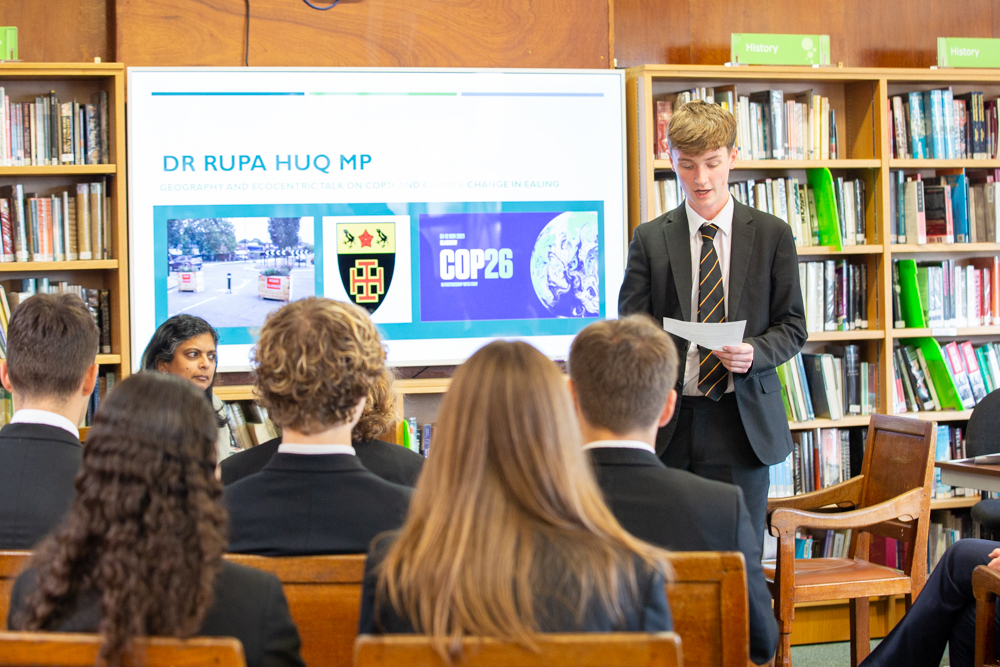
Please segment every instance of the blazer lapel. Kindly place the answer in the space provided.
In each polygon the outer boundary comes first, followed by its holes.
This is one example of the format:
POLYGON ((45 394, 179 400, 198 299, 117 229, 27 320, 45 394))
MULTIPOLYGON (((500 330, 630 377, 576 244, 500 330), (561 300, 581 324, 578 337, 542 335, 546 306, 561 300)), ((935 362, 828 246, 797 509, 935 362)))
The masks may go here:
POLYGON ((739 321, 739 309, 753 251, 753 243, 756 230, 752 224, 752 215, 749 208, 735 201, 734 204, 732 235, 730 253, 729 284, 727 315, 727 321, 739 321))
POLYGON ((691 293, 692 289, 690 243, 688 224, 685 205, 681 204, 666 217, 663 229, 672 275, 683 317, 683 321, 691 321, 691 293))

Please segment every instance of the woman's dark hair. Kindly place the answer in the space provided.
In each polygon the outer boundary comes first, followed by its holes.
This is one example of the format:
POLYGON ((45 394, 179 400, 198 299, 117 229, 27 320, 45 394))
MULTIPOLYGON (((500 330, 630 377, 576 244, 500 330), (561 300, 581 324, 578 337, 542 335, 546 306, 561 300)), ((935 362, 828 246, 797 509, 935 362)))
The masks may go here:
MULTIPOLYGON (((180 314, 170 318, 161 324, 154 333, 143 354, 141 366, 143 370, 150 370, 157 371, 159 362, 169 363, 173 361, 177 348, 184 342, 202 334, 211 334, 214 344, 218 346, 218 333, 207 321, 199 317, 184 314, 180 314)), ((214 409, 212 387, 215 378, 213 373, 212 381, 204 392, 210 406, 214 409)), ((227 423, 224 415, 216 413, 217 426, 222 426, 227 423)))
POLYGON ((86 592, 99 597, 101 620, 97 631, 105 638, 97 663, 118 667, 129 638, 153 635, 187 637, 197 632, 213 599, 213 586, 227 542, 227 515, 220 501, 223 487, 215 476, 217 430, 212 412, 192 383, 170 375, 145 372, 124 379, 101 403, 83 450, 82 466, 75 480, 76 498, 64 522, 38 546, 31 565, 36 568, 38 587, 30 596, 24 613, 14 620, 14 627, 31 631, 53 630, 86 592))

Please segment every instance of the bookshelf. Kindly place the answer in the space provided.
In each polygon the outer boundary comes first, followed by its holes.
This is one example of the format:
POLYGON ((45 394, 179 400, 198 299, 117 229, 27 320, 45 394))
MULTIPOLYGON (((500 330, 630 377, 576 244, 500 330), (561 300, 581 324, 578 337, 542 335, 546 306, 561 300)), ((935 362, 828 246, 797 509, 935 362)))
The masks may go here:
POLYGON ((113 371, 120 380, 130 372, 129 295, 127 244, 125 145, 125 67, 119 63, 0 63, 0 84, 12 102, 33 102, 36 97, 55 91, 61 103, 74 100, 90 103, 93 92, 104 91, 108 99, 108 164, 75 164, 20 166, 0 166, 0 186, 19 183, 42 196, 73 188, 78 183, 90 182, 96 175, 105 181, 110 199, 110 237, 107 244, 111 259, 41 262, 0 262, 0 284, 18 291, 21 278, 48 278, 52 283, 63 281, 89 288, 108 290, 110 295, 111 335, 111 354, 97 354, 96 361, 104 371, 113 371))

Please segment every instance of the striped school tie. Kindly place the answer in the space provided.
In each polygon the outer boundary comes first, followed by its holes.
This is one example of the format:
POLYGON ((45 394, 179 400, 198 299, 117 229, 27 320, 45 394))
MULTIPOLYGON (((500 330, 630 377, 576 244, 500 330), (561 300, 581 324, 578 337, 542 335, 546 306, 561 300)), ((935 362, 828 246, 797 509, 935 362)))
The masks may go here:
MULTIPOLYGON (((698 318, 698 322, 717 323, 725 321, 723 278, 718 254, 714 245, 714 239, 719 228, 712 224, 705 224, 700 229, 703 241, 701 252, 698 318)), ((705 396, 717 402, 728 388, 726 380, 728 372, 718 357, 711 354, 711 350, 699 346, 700 364, 698 388, 705 396)))

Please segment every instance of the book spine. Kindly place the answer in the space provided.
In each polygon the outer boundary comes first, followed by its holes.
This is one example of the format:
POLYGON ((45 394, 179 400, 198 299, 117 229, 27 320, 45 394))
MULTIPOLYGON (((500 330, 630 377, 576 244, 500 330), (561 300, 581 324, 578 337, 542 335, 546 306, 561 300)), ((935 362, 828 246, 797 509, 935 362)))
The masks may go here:
POLYGON ((73 164, 75 161, 73 146, 74 139, 73 134, 73 123, 72 112, 73 106, 71 102, 65 102, 60 105, 60 132, 61 138, 60 153, 60 159, 63 164, 73 164))
POLYGON ((104 209, 103 182, 94 182, 89 184, 90 194, 90 212, 91 244, 92 258, 96 260, 104 259, 103 252, 104 209))
POLYGON ((6 262, 10 262, 14 261, 12 229, 12 208, 10 199, 3 197, 0 200, 0 242, 2 242, 2 261, 6 262))
POLYGON ((64 225, 64 211, 62 207, 62 197, 53 194, 49 199, 49 207, 51 211, 51 230, 53 261, 65 261, 66 257, 65 252, 65 246, 63 233, 64 225))
POLYGON ((111 354, 112 350, 112 330, 111 317, 110 294, 110 290, 100 290, 99 294, 100 304, 100 344, 102 354, 111 354))
POLYGON ((77 232, 79 260, 89 260, 93 259, 91 244, 90 197, 89 198, 90 188, 88 183, 81 183, 76 185, 76 204, 77 232))

